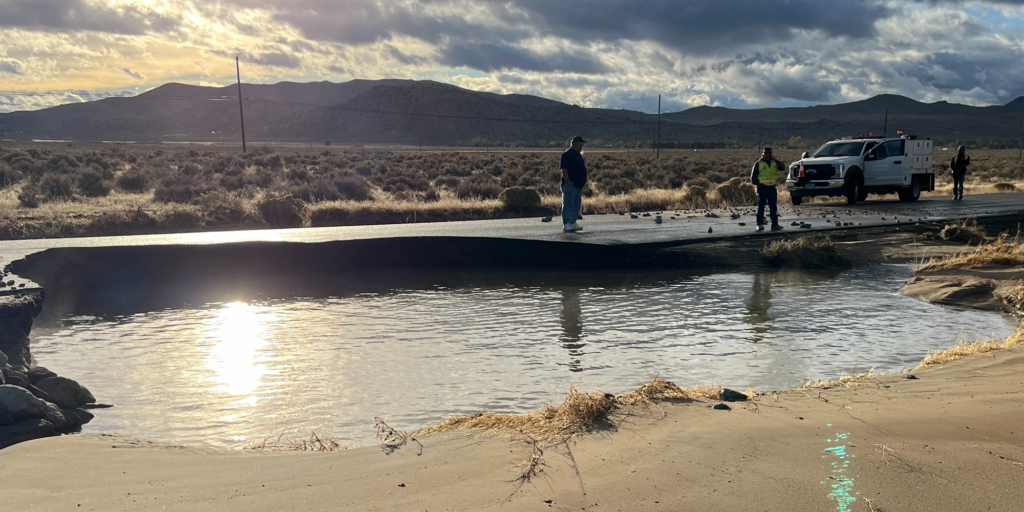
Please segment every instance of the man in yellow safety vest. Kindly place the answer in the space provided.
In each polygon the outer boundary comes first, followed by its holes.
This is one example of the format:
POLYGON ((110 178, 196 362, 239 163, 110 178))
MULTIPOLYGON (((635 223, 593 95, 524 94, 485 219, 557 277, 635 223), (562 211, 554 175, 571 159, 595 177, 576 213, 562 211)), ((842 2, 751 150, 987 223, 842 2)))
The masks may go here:
POLYGON ((783 163, 773 157, 771 148, 765 147, 761 158, 754 164, 751 175, 751 182, 757 187, 758 205, 756 220, 758 231, 764 231, 764 212, 766 203, 770 208, 771 231, 783 230, 778 221, 777 204, 777 186, 780 182, 785 180, 783 163))

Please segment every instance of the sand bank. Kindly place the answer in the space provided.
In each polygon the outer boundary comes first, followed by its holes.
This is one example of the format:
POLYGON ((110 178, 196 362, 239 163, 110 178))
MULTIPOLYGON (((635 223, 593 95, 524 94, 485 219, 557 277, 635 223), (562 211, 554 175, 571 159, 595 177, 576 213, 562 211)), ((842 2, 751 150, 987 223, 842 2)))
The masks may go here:
POLYGON ((530 441, 462 432, 425 436, 397 451, 387 456, 378 446, 331 453, 216 452, 154 444, 119 437, 90 435, 40 439, 0 451, 0 493, 6 510, 275 510, 706 510, 867 511, 1018 510, 1024 497, 1024 354, 1019 348, 972 357, 915 372, 916 379, 893 375, 869 378, 856 387, 784 392, 747 403, 731 403, 732 411, 711 409, 716 402, 664 403, 616 412, 609 427, 562 444, 543 443, 545 466, 528 482, 515 481, 534 452, 530 441))

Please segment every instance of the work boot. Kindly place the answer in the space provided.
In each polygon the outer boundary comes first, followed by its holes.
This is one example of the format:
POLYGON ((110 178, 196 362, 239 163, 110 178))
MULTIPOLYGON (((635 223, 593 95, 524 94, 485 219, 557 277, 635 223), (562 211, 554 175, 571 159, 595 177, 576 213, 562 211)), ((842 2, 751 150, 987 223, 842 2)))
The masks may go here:
POLYGON ((777 224, 773 224, 771 227, 771 231, 779 231, 784 229, 781 225, 777 224))
POLYGON ((757 225, 756 230, 757 231, 764 231, 764 226, 762 225, 757 225))
POLYGON ((565 223, 563 231, 566 232, 572 232, 574 231, 573 224, 571 223, 565 223))

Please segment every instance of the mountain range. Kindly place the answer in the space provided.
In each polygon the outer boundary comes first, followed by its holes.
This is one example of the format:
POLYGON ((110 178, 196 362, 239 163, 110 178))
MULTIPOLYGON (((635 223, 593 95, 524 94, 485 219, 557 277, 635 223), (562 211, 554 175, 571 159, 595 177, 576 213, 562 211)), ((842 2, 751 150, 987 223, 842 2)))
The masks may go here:
MULTIPOLYGON (((347 82, 241 84, 246 137, 250 141, 284 141, 354 143, 392 143, 416 145, 450 145, 484 141, 510 143, 560 142, 574 135, 611 142, 655 140, 659 116, 635 111, 581 107, 535 96, 474 91, 432 81, 392 80, 354 80, 347 82)), ((902 131, 939 139, 1018 139, 1024 114, 1024 96, 1001 106, 977 107, 943 102, 923 103, 898 95, 882 95, 851 103, 805 107, 748 109, 702 106, 661 115, 661 141, 685 143, 745 143, 788 139, 797 136, 810 140, 883 132, 888 109, 888 133, 902 131)), ((134 97, 122 97, 65 105, 42 110, 0 114, 0 139, 55 139, 125 141, 235 141, 240 139, 238 86, 208 87, 169 83, 134 97)))

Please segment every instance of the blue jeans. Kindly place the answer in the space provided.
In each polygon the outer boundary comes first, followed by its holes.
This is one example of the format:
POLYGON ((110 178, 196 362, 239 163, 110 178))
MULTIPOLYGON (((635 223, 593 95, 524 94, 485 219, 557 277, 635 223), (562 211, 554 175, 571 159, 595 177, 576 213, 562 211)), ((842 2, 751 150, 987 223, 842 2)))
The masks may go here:
POLYGON ((579 216, 581 205, 582 189, 576 187, 572 185, 565 184, 561 185, 562 197, 562 219, 563 225, 575 222, 579 216))
POLYGON ((758 204, 756 219, 757 225, 764 225, 764 212, 766 203, 770 208, 770 216, 772 225, 778 225, 777 200, 777 190, 775 186, 767 186, 758 184, 757 188, 758 204))

